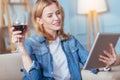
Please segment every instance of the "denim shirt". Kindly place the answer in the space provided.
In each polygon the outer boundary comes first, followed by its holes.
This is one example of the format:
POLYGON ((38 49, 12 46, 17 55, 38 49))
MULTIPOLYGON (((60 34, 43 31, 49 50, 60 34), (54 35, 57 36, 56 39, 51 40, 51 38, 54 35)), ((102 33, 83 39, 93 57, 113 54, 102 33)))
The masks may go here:
MULTIPOLYGON (((33 61, 33 64, 30 69, 29 72, 26 72, 24 68, 23 70, 24 74, 23 80, 56 80, 54 79, 53 70, 53 63, 52 56, 50 52, 49 45, 45 38, 43 36, 37 35, 35 35, 25 40, 25 45, 26 49, 30 56, 33 61)), ((68 65, 68 68, 70 72, 71 78, 71 80, 82 80, 80 69, 80 63, 84 65, 86 61, 88 55, 88 51, 85 49, 83 47, 80 43, 74 36, 69 36, 71 37, 66 40, 61 40, 61 45, 64 52, 66 56, 68 65)))

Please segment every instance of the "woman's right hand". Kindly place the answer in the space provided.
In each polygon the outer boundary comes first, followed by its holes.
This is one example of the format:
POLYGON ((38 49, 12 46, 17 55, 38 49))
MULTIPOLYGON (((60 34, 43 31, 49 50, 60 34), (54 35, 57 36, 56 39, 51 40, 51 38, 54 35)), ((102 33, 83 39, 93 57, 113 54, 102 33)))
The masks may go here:
POLYGON ((16 44, 18 41, 19 41, 19 46, 23 46, 24 44, 25 34, 27 31, 26 32, 22 34, 22 31, 15 31, 14 27, 13 26, 10 30, 12 33, 12 37, 11 35, 12 39, 12 42, 16 44), (19 40, 18 40, 18 39, 19 39, 19 40))

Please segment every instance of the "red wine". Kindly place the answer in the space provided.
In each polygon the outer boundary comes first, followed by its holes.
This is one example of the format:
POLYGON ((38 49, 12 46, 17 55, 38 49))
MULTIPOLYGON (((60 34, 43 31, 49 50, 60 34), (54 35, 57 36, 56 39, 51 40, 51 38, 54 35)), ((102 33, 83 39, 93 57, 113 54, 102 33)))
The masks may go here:
POLYGON ((23 34, 26 30, 27 28, 27 25, 13 25, 15 31, 22 31, 23 34))

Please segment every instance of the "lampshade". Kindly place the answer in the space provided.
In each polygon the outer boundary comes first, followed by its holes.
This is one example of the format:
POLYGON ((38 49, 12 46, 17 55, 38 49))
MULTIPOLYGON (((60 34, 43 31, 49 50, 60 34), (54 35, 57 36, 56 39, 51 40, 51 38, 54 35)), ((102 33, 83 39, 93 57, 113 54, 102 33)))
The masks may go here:
POLYGON ((88 14, 90 12, 88 11, 93 11, 94 10, 99 13, 102 12, 107 11, 107 9, 106 5, 105 0, 78 0, 78 13, 81 14, 88 14))

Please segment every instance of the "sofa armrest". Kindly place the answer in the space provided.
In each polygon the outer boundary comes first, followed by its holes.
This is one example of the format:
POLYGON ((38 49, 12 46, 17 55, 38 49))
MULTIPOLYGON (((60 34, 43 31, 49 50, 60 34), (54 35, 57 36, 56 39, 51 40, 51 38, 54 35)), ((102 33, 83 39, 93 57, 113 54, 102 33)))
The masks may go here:
POLYGON ((7 54, 0 54, 0 80, 22 80, 22 76, 23 76, 21 72, 20 73, 20 69, 22 65, 21 54, 17 53, 11 53, 7 54))

